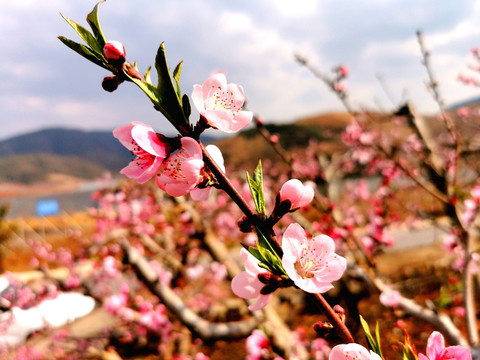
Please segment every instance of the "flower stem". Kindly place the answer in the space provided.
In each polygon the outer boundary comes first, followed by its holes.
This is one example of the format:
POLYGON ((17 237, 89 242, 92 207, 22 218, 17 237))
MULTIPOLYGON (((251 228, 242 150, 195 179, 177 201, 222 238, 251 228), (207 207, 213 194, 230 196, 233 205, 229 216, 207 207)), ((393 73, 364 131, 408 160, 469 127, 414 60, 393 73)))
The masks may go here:
POLYGON ((283 251, 278 241, 275 236, 272 228, 267 226, 267 224, 258 216, 225 175, 205 149, 204 145, 200 141, 199 143, 202 150, 204 161, 209 169, 215 176, 222 190, 224 190, 246 216, 251 223, 268 239, 270 244, 276 253, 281 258, 283 255, 283 251))
POLYGON ((317 293, 318 294, 313 294, 319 306, 337 331, 338 335, 340 335, 345 342, 349 343, 355 343, 355 340, 346 326, 337 314, 326 300, 321 294, 317 293))
MULTIPOLYGON (((212 172, 215 176, 220 186, 239 207, 248 218, 269 240, 274 250, 281 259, 283 251, 274 234, 273 229, 266 224, 252 209, 241 195, 231 183, 208 153, 202 143, 200 143, 206 165, 212 172)), ((321 294, 314 294, 320 309, 323 311, 338 333, 344 340, 351 343, 355 342, 350 332, 346 326, 341 320, 333 309, 321 294)))

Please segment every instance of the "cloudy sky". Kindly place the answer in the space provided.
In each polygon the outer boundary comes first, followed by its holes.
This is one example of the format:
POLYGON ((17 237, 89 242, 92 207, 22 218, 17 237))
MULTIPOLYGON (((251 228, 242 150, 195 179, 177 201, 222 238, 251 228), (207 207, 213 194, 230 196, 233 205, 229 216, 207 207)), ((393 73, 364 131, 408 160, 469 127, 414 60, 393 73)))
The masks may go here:
MULTIPOLYGON (((435 111, 435 105, 425 87, 426 73, 422 65, 415 30, 423 30, 427 47, 431 50, 433 69, 440 84, 440 91, 448 105, 479 95, 479 91, 456 82, 457 73, 472 74, 467 66, 475 63, 469 51, 472 46, 480 46, 480 1, 392 0, 349 1, 345 0, 255 0, 233 1, 211 0, 110 0, 100 6, 100 21, 106 38, 124 42, 129 62, 136 60, 142 73, 152 63, 159 44, 165 41, 169 65, 173 68, 180 60, 184 61, 181 84, 183 92, 190 94, 194 84, 202 83, 213 70, 226 70, 228 81, 243 85, 249 101, 249 108, 268 121, 284 122, 319 113, 342 110, 342 106, 323 84, 295 62, 293 54, 298 53, 308 58, 315 67, 327 74, 337 64, 346 64, 352 72, 346 83, 352 103, 358 107, 390 109, 401 101, 410 100, 419 112, 428 113, 435 111)), ((97 1, 47 0, 0 0, 0 44, 2 59, 0 70, 0 117, 2 125, 1 139, 42 128, 58 126, 95 130, 110 130, 117 126, 135 120, 152 124, 160 132, 173 134, 173 128, 151 106, 147 98, 133 84, 122 84, 114 94, 103 91, 100 84, 106 72, 68 49, 57 38, 60 34, 81 43, 78 36, 60 16, 59 12, 85 26, 87 16, 97 1)))

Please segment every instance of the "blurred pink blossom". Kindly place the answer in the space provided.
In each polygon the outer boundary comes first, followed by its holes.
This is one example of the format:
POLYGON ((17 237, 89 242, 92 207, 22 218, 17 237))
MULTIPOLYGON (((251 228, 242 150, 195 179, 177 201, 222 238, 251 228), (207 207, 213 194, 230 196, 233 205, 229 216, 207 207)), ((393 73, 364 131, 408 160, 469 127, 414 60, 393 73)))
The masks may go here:
POLYGON ((260 360, 265 351, 269 344, 268 340, 264 332, 260 330, 255 329, 249 337, 247 338, 246 343, 247 355, 246 360, 260 360))
POLYGON ((385 306, 390 307, 395 307, 398 305, 400 297, 401 296, 399 292, 390 288, 387 289, 381 293, 379 298, 381 303, 385 306))

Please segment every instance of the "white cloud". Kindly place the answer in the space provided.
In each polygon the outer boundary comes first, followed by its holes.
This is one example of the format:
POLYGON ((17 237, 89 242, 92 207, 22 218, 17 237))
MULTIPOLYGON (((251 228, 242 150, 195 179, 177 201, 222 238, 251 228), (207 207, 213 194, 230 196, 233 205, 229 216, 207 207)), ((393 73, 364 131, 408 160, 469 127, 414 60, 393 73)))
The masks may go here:
POLYGON ((315 0, 299 0, 295 1, 289 0, 270 0, 269 3, 271 7, 276 9, 282 16, 289 17, 299 17, 308 16, 316 13, 318 6, 318 2, 315 0))
MULTIPOLYGON (((397 99, 405 90, 426 111, 435 108, 423 84, 426 74, 420 63, 420 52, 414 35, 417 28, 424 28, 427 47, 433 51, 432 61, 446 101, 450 102, 469 92, 455 81, 456 73, 464 67, 469 46, 478 45, 480 4, 456 6, 434 2, 419 4, 413 1, 377 1, 368 5, 332 2, 277 0, 230 2, 203 0, 165 0, 161 2, 111 0, 100 6, 100 21, 107 37, 124 41, 129 60, 137 60, 142 71, 153 62, 156 50, 161 41, 165 41, 170 67, 185 59, 181 82, 184 93, 190 94, 193 84, 202 83, 212 70, 226 70, 229 81, 243 85, 249 99, 249 107, 266 119, 288 120, 318 112, 342 109, 341 105, 322 83, 294 61, 293 53, 300 53, 323 72, 328 72, 332 66, 344 61, 351 69, 351 75, 346 81, 354 104, 373 104, 375 99, 386 100, 375 74, 383 73, 397 99), (379 13, 386 12, 396 16, 387 18, 379 13)), ((85 128, 112 127, 134 120, 157 122, 161 119, 141 93, 129 83, 113 94, 104 93, 98 84, 107 73, 75 55, 55 38, 62 34, 76 41, 82 41, 59 15, 60 11, 75 21, 87 27, 85 17, 98 0, 78 2, 63 0, 40 2, 39 0, 5 1, 0 14, 0 31, 12 37, 0 37, 0 47, 8 54, 0 73, 0 119, 13 119, 3 134, 30 130, 35 123, 37 127, 62 124, 85 128)), ((160 121, 162 128, 169 129, 164 119, 160 121)))

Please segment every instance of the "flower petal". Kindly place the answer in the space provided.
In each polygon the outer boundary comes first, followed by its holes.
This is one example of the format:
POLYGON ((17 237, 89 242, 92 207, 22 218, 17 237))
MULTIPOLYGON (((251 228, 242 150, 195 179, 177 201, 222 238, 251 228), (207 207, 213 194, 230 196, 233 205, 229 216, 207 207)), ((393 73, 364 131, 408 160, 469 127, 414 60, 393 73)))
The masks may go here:
POLYGON ((255 303, 250 305, 248 308, 251 311, 255 311, 263 309, 269 302, 272 296, 272 294, 267 294, 269 295, 260 295, 258 299, 255 303))
POLYGON ((158 137, 153 128, 147 125, 143 124, 138 124, 132 127, 131 134, 132 137, 141 148, 151 154, 162 158, 162 159, 166 157, 166 148, 165 143, 160 142, 158 137))
POLYGON ((260 291, 263 285, 258 279, 245 271, 243 271, 234 277, 231 284, 232 290, 234 294, 242 298, 247 299, 252 299, 256 298, 260 296, 260 291))
POLYGON ((205 107, 205 103, 203 97, 203 93, 202 86, 197 84, 198 85, 194 85, 193 91, 191 95, 191 98, 194 105, 199 113, 201 114, 206 110, 205 107))
POLYGON ((442 334, 438 331, 434 331, 429 337, 427 342, 427 346, 426 350, 428 358, 432 360, 436 360, 440 355, 440 354, 445 347, 444 339, 442 334))
POLYGON ((132 150, 134 149, 136 145, 132 142, 133 139, 131 133, 133 127, 133 123, 132 123, 118 127, 113 130, 113 136, 119 140, 123 146, 125 146, 128 150, 132 150))
POLYGON ((238 114, 233 117, 233 123, 231 127, 231 132, 236 132, 243 129, 244 128, 249 125, 252 120, 253 116, 253 112, 247 111, 240 111, 238 114))

